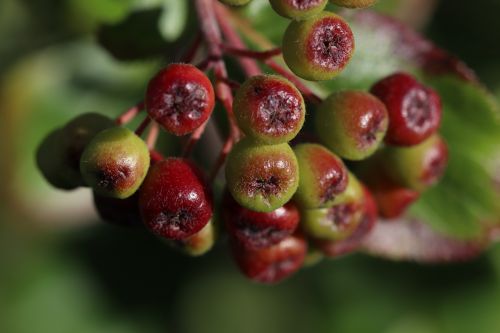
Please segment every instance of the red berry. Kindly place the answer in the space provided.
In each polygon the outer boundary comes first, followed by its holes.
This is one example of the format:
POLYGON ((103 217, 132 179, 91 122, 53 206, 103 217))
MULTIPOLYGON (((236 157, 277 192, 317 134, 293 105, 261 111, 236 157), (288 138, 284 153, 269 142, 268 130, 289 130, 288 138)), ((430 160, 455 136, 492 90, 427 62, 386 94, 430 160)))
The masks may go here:
POLYGON ((410 75, 405 73, 396 73, 379 81, 372 87, 371 92, 386 104, 389 116, 389 127, 384 141, 390 144, 406 146, 415 145, 422 142, 436 132, 440 124, 442 108, 440 98, 435 91, 423 85, 410 75))
POLYGON ((178 136, 187 134, 193 131, 204 123, 210 116, 213 110, 215 101, 213 86, 207 76, 193 65, 187 64, 172 64, 160 71, 149 83, 146 94, 146 107, 150 116, 164 127, 166 131, 178 136))
POLYGON ((287 203, 286 205, 268 213, 256 212, 245 208, 241 206, 233 199, 231 195, 227 192, 224 199, 224 210, 223 215, 228 233, 237 241, 245 247, 254 249, 268 247, 279 242, 293 233, 297 227, 300 219, 299 211, 295 205, 291 202, 287 203))
POLYGON ((143 221, 152 232, 168 239, 184 239, 201 230, 209 221, 212 216, 212 203, 211 196, 197 169, 190 163, 185 160, 177 158, 169 158, 153 165, 142 186, 139 195, 139 205, 143 221))
POLYGON ((398 186, 386 184, 388 185, 377 188, 372 188, 380 212, 380 216, 387 219, 393 219, 401 216, 413 202, 414 202, 420 197, 420 193, 414 190, 398 186))
POLYGON ((297 271, 303 264, 307 251, 307 243, 301 235, 295 234, 287 237, 277 244, 267 248, 259 249, 249 249, 236 242, 232 243, 232 249, 235 260, 243 273, 249 278, 254 281, 264 283, 276 283, 288 277, 297 271))

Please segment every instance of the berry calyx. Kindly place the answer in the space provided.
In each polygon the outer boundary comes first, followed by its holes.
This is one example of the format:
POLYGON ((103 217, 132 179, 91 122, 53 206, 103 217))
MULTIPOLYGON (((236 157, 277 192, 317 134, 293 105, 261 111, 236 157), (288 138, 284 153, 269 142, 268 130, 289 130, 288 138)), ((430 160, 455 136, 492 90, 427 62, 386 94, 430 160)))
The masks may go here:
POLYGON ((287 18, 298 20, 304 19, 318 14, 323 11, 328 1, 329 0, 270 0, 270 3, 273 9, 280 15, 287 18))
POLYGON ((194 66, 190 64, 171 64, 159 72, 150 82, 147 89, 145 102, 148 114, 164 128, 168 132, 178 136, 184 135, 192 132, 203 124, 210 116, 213 110, 215 103, 214 89, 210 81, 206 75, 194 66))
POLYGON ((437 131, 441 121, 442 106, 439 96, 434 90, 423 85, 410 75, 405 73, 396 73, 379 81, 371 88, 371 92, 381 100, 387 107, 389 118, 389 126, 385 140, 388 144, 406 146, 417 145, 428 138, 437 131))
POLYGON ((227 163, 225 171, 228 188, 234 199, 242 206, 251 210, 261 212, 270 212, 282 206, 289 201, 297 190, 299 179, 299 173, 297 160, 293 151, 288 144, 284 143, 276 145, 272 145, 260 146, 251 140, 245 138, 236 144, 233 148, 227 159, 227 163))
POLYGON ((420 192, 437 183, 445 172, 448 161, 448 152, 447 145, 439 135, 434 135, 421 143, 411 147, 386 147, 377 158, 378 158, 387 175, 390 177, 395 184, 420 192))
POLYGON ((331 94, 321 105, 316 112, 315 125, 316 130, 323 143, 330 149, 344 158, 351 160, 361 160, 366 158, 375 152, 383 139, 388 127, 388 114, 386 108, 382 102, 372 94, 360 91, 342 91, 331 94))
POLYGON ((305 209, 301 211, 301 221, 303 229, 306 233, 314 238, 333 240, 340 240, 345 239, 351 235, 359 224, 363 215, 364 199, 364 195, 363 188, 354 175, 349 174, 349 185, 339 198, 339 202, 331 207, 327 208, 313 209, 305 209))
POLYGON ((250 279, 257 282, 270 284, 279 282, 288 277, 300 269, 304 261, 307 251, 307 243, 301 234, 295 234, 289 236, 278 243, 270 247, 259 249, 249 249, 233 241, 232 248, 233 256, 242 272, 250 279))
POLYGON ((284 60, 292 71, 298 76, 304 79, 313 81, 330 80, 339 74, 348 64, 353 54, 355 45, 353 33, 346 21, 339 16, 333 13, 325 11, 315 16, 301 21, 292 21, 285 32, 283 39, 282 47, 284 60))
POLYGON ((188 161, 178 158, 169 158, 152 165, 139 193, 139 206, 143 222, 154 233, 165 238, 179 240, 192 236, 203 228, 211 219, 213 211, 211 194, 198 169, 188 161))
POLYGON ((366 8, 371 6, 378 0, 330 0, 330 2, 338 6, 349 8, 366 8))
POLYGON ((300 144, 294 147, 294 151, 298 161, 300 174, 299 179, 299 186, 293 200, 298 202, 302 208, 317 208, 328 207, 333 205, 337 196, 343 192, 347 187, 348 179, 348 171, 341 159, 327 149, 318 144, 300 144))
POLYGON ((224 209, 223 216, 227 230, 230 236, 245 247, 254 249, 272 246, 292 234, 297 228, 300 218, 299 212, 296 206, 291 202, 268 213, 258 212, 252 211, 241 206, 233 199, 229 193, 226 193, 224 200, 224 209))
POLYGON ((276 75, 257 75, 246 80, 236 93, 233 106, 234 111, 239 127, 246 135, 251 137, 257 141, 268 144, 273 144, 287 142, 293 139, 301 129, 305 118, 305 107, 303 98, 301 94, 293 84, 284 78, 276 75))
POLYGON ((85 182, 99 195, 123 199, 128 197, 134 194, 142 183, 147 173, 150 163, 150 156, 148 148, 142 139, 126 128, 120 127, 115 127, 103 131, 96 135, 84 150, 80 162, 80 169, 85 182))

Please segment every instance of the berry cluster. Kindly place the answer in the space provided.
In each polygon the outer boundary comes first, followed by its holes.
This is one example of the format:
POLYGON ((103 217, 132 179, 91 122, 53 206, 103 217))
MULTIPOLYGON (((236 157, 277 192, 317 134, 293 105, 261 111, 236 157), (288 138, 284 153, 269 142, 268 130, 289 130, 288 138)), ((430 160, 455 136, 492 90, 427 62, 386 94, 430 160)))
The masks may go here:
MULTIPOLYGON (((381 217, 392 218, 400 216, 422 191, 435 183, 443 174, 447 160, 446 145, 436 132, 440 122, 441 108, 439 95, 408 74, 398 73, 383 79, 372 87, 371 91, 336 91, 322 101, 298 77, 310 80, 328 80, 345 68, 354 51, 354 38, 348 24, 338 15, 323 10, 328 0, 270 0, 271 5, 279 15, 292 19, 283 39, 282 55, 291 72, 271 58, 281 54, 280 50, 257 52, 242 48, 243 42, 223 16, 231 14, 225 7, 210 0, 196 0, 196 7, 203 24, 204 50, 197 41, 182 63, 172 63, 157 73, 148 84, 144 100, 114 121, 98 114, 84 114, 48 135, 37 150, 37 164, 42 173, 53 186, 67 190, 86 185, 93 190, 96 209, 104 220, 120 225, 142 225, 177 248, 191 255, 200 255, 212 248, 218 235, 227 235, 233 255, 242 272, 252 280, 267 283, 278 282, 300 269, 313 249, 333 258, 357 250, 376 222, 380 211, 381 217), (200 139, 214 109, 217 99, 226 112, 231 131, 208 178, 189 156, 193 145, 200 139), (164 157, 154 149, 159 127, 173 136, 189 135, 182 157, 164 157), (236 56, 248 78, 241 84, 229 78, 222 54, 236 56), (225 166, 225 188, 222 193, 213 193, 213 185, 221 166, 225 166), (124 126, 144 109, 148 113, 135 132, 124 126), (308 133, 303 127, 306 117, 306 100, 308 107, 316 107, 312 121, 314 131, 308 133), (262 74, 258 61, 267 65, 278 74, 262 74), (204 52, 206 57, 196 66, 192 65, 193 55, 204 52), (344 160, 357 161, 349 170, 344 160), (149 126, 149 133, 145 141, 140 137, 149 126)), ((374 1, 335 1, 337 5, 356 8, 370 5, 374 1)), ((247 0, 223 0, 229 5, 244 5, 247 0)))

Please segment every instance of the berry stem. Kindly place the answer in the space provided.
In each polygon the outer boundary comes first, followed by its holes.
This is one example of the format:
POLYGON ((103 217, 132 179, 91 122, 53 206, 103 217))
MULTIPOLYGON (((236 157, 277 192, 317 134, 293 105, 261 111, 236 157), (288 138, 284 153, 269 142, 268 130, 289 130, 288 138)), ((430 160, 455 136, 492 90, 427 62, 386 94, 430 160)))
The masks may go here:
POLYGON ((197 33, 192 43, 186 51, 181 58, 181 62, 186 63, 192 63, 196 57, 197 54, 203 41, 202 36, 200 32, 197 32, 197 33))
POLYGON ((189 156, 193 149, 195 145, 200 139, 204 132, 209 120, 208 120, 193 132, 188 140, 185 145, 181 156, 185 157, 189 156))
MULTIPOLYGON (((239 35, 234 28, 227 19, 228 15, 230 12, 225 6, 219 3, 215 3, 215 13, 220 27, 230 47, 238 49, 246 49, 246 45, 241 39, 239 35)), ((238 58, 238 61, 245 74, 249 77, 260 74, 261 70, 259 66, 254 59, 238 58)))
POLYGON ((120 115, 116 118, 115 123, 118 125, 122 125, 126 124, 131 121, 145 108, 144 101, 141 101, 120 115))
POLYGON ((209 183, 213 183, 223 165, 224 165, 225 161, 235 142, 231 136, 229 136, 225 142, 223 146, 215 164, 209 176, 209 183))
POLYGON ((135 134, 140 137, 147 128, 151 122, 151 118, 148 116, 146 116, 142 122, 139 125, 135 131, 135 134))
POLYGON ((245 49, 236 48, 224 44, 222 47, 225 53, 236 56, 250 58, 258 60, 265 60, 281 54, 282 53, 281 48, 275 48, 265 51, 257 51, 245 49))
POLYGON ((151 162, 153 163, 158 162, 164 159, 164 156, 159 152, 153 149, 150 150, 150 154, 151 162))
POLYGON ((146 143, 149 149, 152 150, 155 148, 159 133, 160 128, 158 123, 154 122, 153 122, 151 127, 148 133, 147 140, 146 138, 146 143))

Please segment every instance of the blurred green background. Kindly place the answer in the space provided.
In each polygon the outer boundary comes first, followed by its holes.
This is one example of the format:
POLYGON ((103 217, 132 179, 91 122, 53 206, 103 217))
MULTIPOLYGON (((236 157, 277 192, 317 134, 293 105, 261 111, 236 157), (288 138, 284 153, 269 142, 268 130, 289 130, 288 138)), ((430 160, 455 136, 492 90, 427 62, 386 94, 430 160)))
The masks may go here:
MULTIPOLYGON (((475 261, 461 264, 431 265, 392 262, 359 254, 335 260, 327 260, 314 267, 305 269, 278 286, 260 286, 246 280, 237 271, 224 244, 220 244, 205 257, 192 259, 172 250, 144 230, 118 228, 99 221, 93 210, 89 191, 84 189, 66 193, 52 189, 40 176, 34 166, 34 151, 44 134, 80 113, 95 111, 115 116, 141 99, 147 79, 181 47, 173 41, 196 20, 189 11, 189 0, 0 0, 0 195, 0 333, 187 332, 385 332, 389 333, 500 332, 500 246, 496 245, 475 261), (127 31, 126 36, 137 41, 151 37, 152 53, 161 50, 168 57, 130 62, 117 61, 96 42, 95 32, 99 24, 120 24, 132 10, 151 10, 159 23, 158 31, 127 31), (161 4, 163 12, 153 12, 161 4), (165 41, 159 47, 153 40, 165 41)), ((468 63, 494 95, 500 98, 500 1, 380 0, 377 9, 401 19, 468 63)), ((266 2, 256 0, 252 11, 266 2)))

